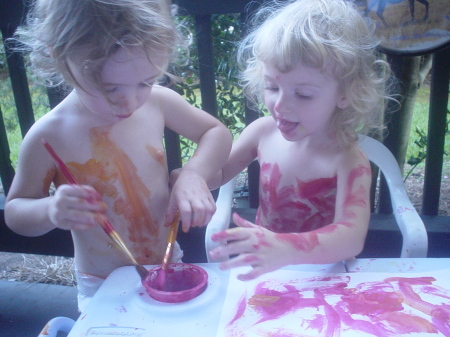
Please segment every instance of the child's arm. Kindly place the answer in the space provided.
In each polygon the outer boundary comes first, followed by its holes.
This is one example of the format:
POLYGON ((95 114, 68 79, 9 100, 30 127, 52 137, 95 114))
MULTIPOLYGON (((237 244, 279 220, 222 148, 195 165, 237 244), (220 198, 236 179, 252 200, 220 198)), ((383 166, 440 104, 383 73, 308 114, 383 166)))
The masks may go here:
POLYGON ((184 166, 172 188, 166 220, 166 224, 171 222, 177 209, 179 210, 185 233, 192 226, 203 226, 207 224, 215 211, 215 203, 206 182, 223 166, 227 159, 230 151, 232 139, 229 131, 220 121, 203 111, 187 103, 185 99, 170 89, 160 88, 152 92, 159 96, 161 108, 164 114, 166 126, 190 140, 198 144, 194 154, 184 166))
MULTIPOLYGON (((70 230, 81 230, 96 225, 96 217, 105 212, 106 208, 98 193, 90 186, 76 186, 62 185, 57 188, 53 196, 49 196, 49 186, 55 175, 56 168, 51 158, 42 145, 41 140, 45 123, 38 121, 31 128, 24 139, 20 150, 18 164, 13 182, 7 197, 5 208, 5 219, 8 226, 16 233, 27 236, 37 236, 45 234, 55 228, 70 230)), ((62 152, 63 149, 58 149, 56 140, 48 136, 47 140, 55 145, 57 151, 62 152)))
POLYGON ((338 172, 338 187, 335 218, 333 223, 319 229, 303 233, 296 233, 278 234, 251 223, 234 214, 233 219, 238 228, 230 229, 214 234, 212 239, 216 241, 228 241, 229 243, 218 247, 209 253, 217 258, 237 254, 238 256, 222 263, 219 267, 226 269, 250 264, 254 269, 246 274, 239 277, 243 280, 249 280, 289 264, 310 264, 335 263, 355 256, 362 251, 368 228, 370 213, 370 197, 371 173, 369 163, 360 149, 358 148, 348 156, 342 158, 341 166, 338 172))

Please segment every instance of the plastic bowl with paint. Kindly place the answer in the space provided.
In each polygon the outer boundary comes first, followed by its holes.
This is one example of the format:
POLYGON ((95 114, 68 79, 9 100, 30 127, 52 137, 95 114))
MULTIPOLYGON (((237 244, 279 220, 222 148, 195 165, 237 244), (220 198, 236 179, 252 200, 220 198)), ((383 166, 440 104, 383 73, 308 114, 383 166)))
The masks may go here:
POLYGON ((158 273, 161 267, 160 266, 150 269, 148 275, 142 283, 151 297, 159 301, 169 303, 175 303, 184 302, 199 296, 206 289, 208 282, 208 274, 203 268, 194 265, 182 263, 169 264, 167 271, 166 272, 166 280, 163 289, 158 289, 158 287, 155 283, 158 273))

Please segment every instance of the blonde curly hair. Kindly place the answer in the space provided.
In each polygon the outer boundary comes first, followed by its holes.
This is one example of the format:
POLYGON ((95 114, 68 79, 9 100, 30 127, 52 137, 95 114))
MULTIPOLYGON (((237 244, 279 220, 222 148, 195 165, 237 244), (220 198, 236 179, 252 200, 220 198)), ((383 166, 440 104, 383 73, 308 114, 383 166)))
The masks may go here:
POLYGON ((19 45, 14 49, 30 53, 31 64, 35 74, 42 79, 47 86, 56 86, 62 84, 73 86, 78 84, 68 66, 68 61, 76 61, 85 76, 100 87, 100 74, 105 61, 121 47, 136 47, 143 48, 147 55, 152 51, 160 51, 168 54, 168 58, 173 54, 181 40, 174 23, 169 2, 165 0, 37 0, 33 3, 27 19, 27 23, 16 31, 14 39, 19 45))
POLYGON ((275 0, 263 6, 252 19, 253 30, 243 40, 238 50, 238 60, 244 69, 241 78, 244 91, 251 101, 256 104, 262 102, 264 89, 263 64, 270 64, 282 72, 288 72, 300 62, 312 67, 331 72, 341 83, 344 94, 350 103, 348 107, 343 109, 337 108, 333 117, 332 126, 340 145, 344 148, 357 141, 357 134, 381 128, 379 121, 380 107, 389 96, 386 93, 387 83, 390 73, 389 65, 376 57, 375 49, 377 42, 374 37, 373 30, 351 2, 340 0, 297 0, 288 2, 275 0))

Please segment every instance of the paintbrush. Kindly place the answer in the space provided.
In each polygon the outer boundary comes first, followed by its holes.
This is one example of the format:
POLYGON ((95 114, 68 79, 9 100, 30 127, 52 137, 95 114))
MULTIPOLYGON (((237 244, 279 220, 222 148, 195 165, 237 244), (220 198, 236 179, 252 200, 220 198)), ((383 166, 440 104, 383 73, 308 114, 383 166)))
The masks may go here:
POLYGON ((168 235, 167 240, 167 244, 165 252, 161 266, 157 273, 154 283, 158 290, 163 290, 166 280, 166 274, 167 268, 172 258, 174 245, 177 235, 179 224, 179 211, 177 210, 173 220, 170 226, 168 235))
MULTIPOLYGON (((145 279, 149 271, 143 266, 138 263, 126 246, 124 242, 119 235, 115 230, 112 225, 105 217, 101 217, 103 220, 99 222, 100 225, 104 231, 108 236, 114 243, 131 261, 135 267, 141 278, 143 280, 145 279)), ((50 144, 44 139, 41 139, 42 143, 58 167, 71 185, 80 185, 73 176, 66 165, 56 153, 50 144)))

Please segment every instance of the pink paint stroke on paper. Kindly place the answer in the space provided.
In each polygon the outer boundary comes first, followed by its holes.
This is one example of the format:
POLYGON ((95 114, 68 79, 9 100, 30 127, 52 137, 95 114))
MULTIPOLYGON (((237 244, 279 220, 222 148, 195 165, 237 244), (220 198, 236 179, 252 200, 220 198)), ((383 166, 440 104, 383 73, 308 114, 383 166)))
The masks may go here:
POLYGON ((278 335, 273 329, 283 328, 284 333, 302 332, 306 336, 316 336, 335 337, 350 331, 367 335, 392 337, 414 333, 422 335, 428 334, 450 336, 450 291, 434 284, 436 279, 432 277, 392 277, 379 281, 362 282, 353 287, 349 287, 350 275, 309 278, 287 282, 270 280, 259 283, 250 294, 250 297, 244 296, 239 302, 237 313, 226 326, 228 336, 247 336, 247 333, 258 331, 266 336, 285 336, 285 334, 278 335), (283 322, 283 318, 288 319, 289 327, 273 325, 269 332, 266 323, 283 322), (428 300, 423 299, 426 295, 428 300))

